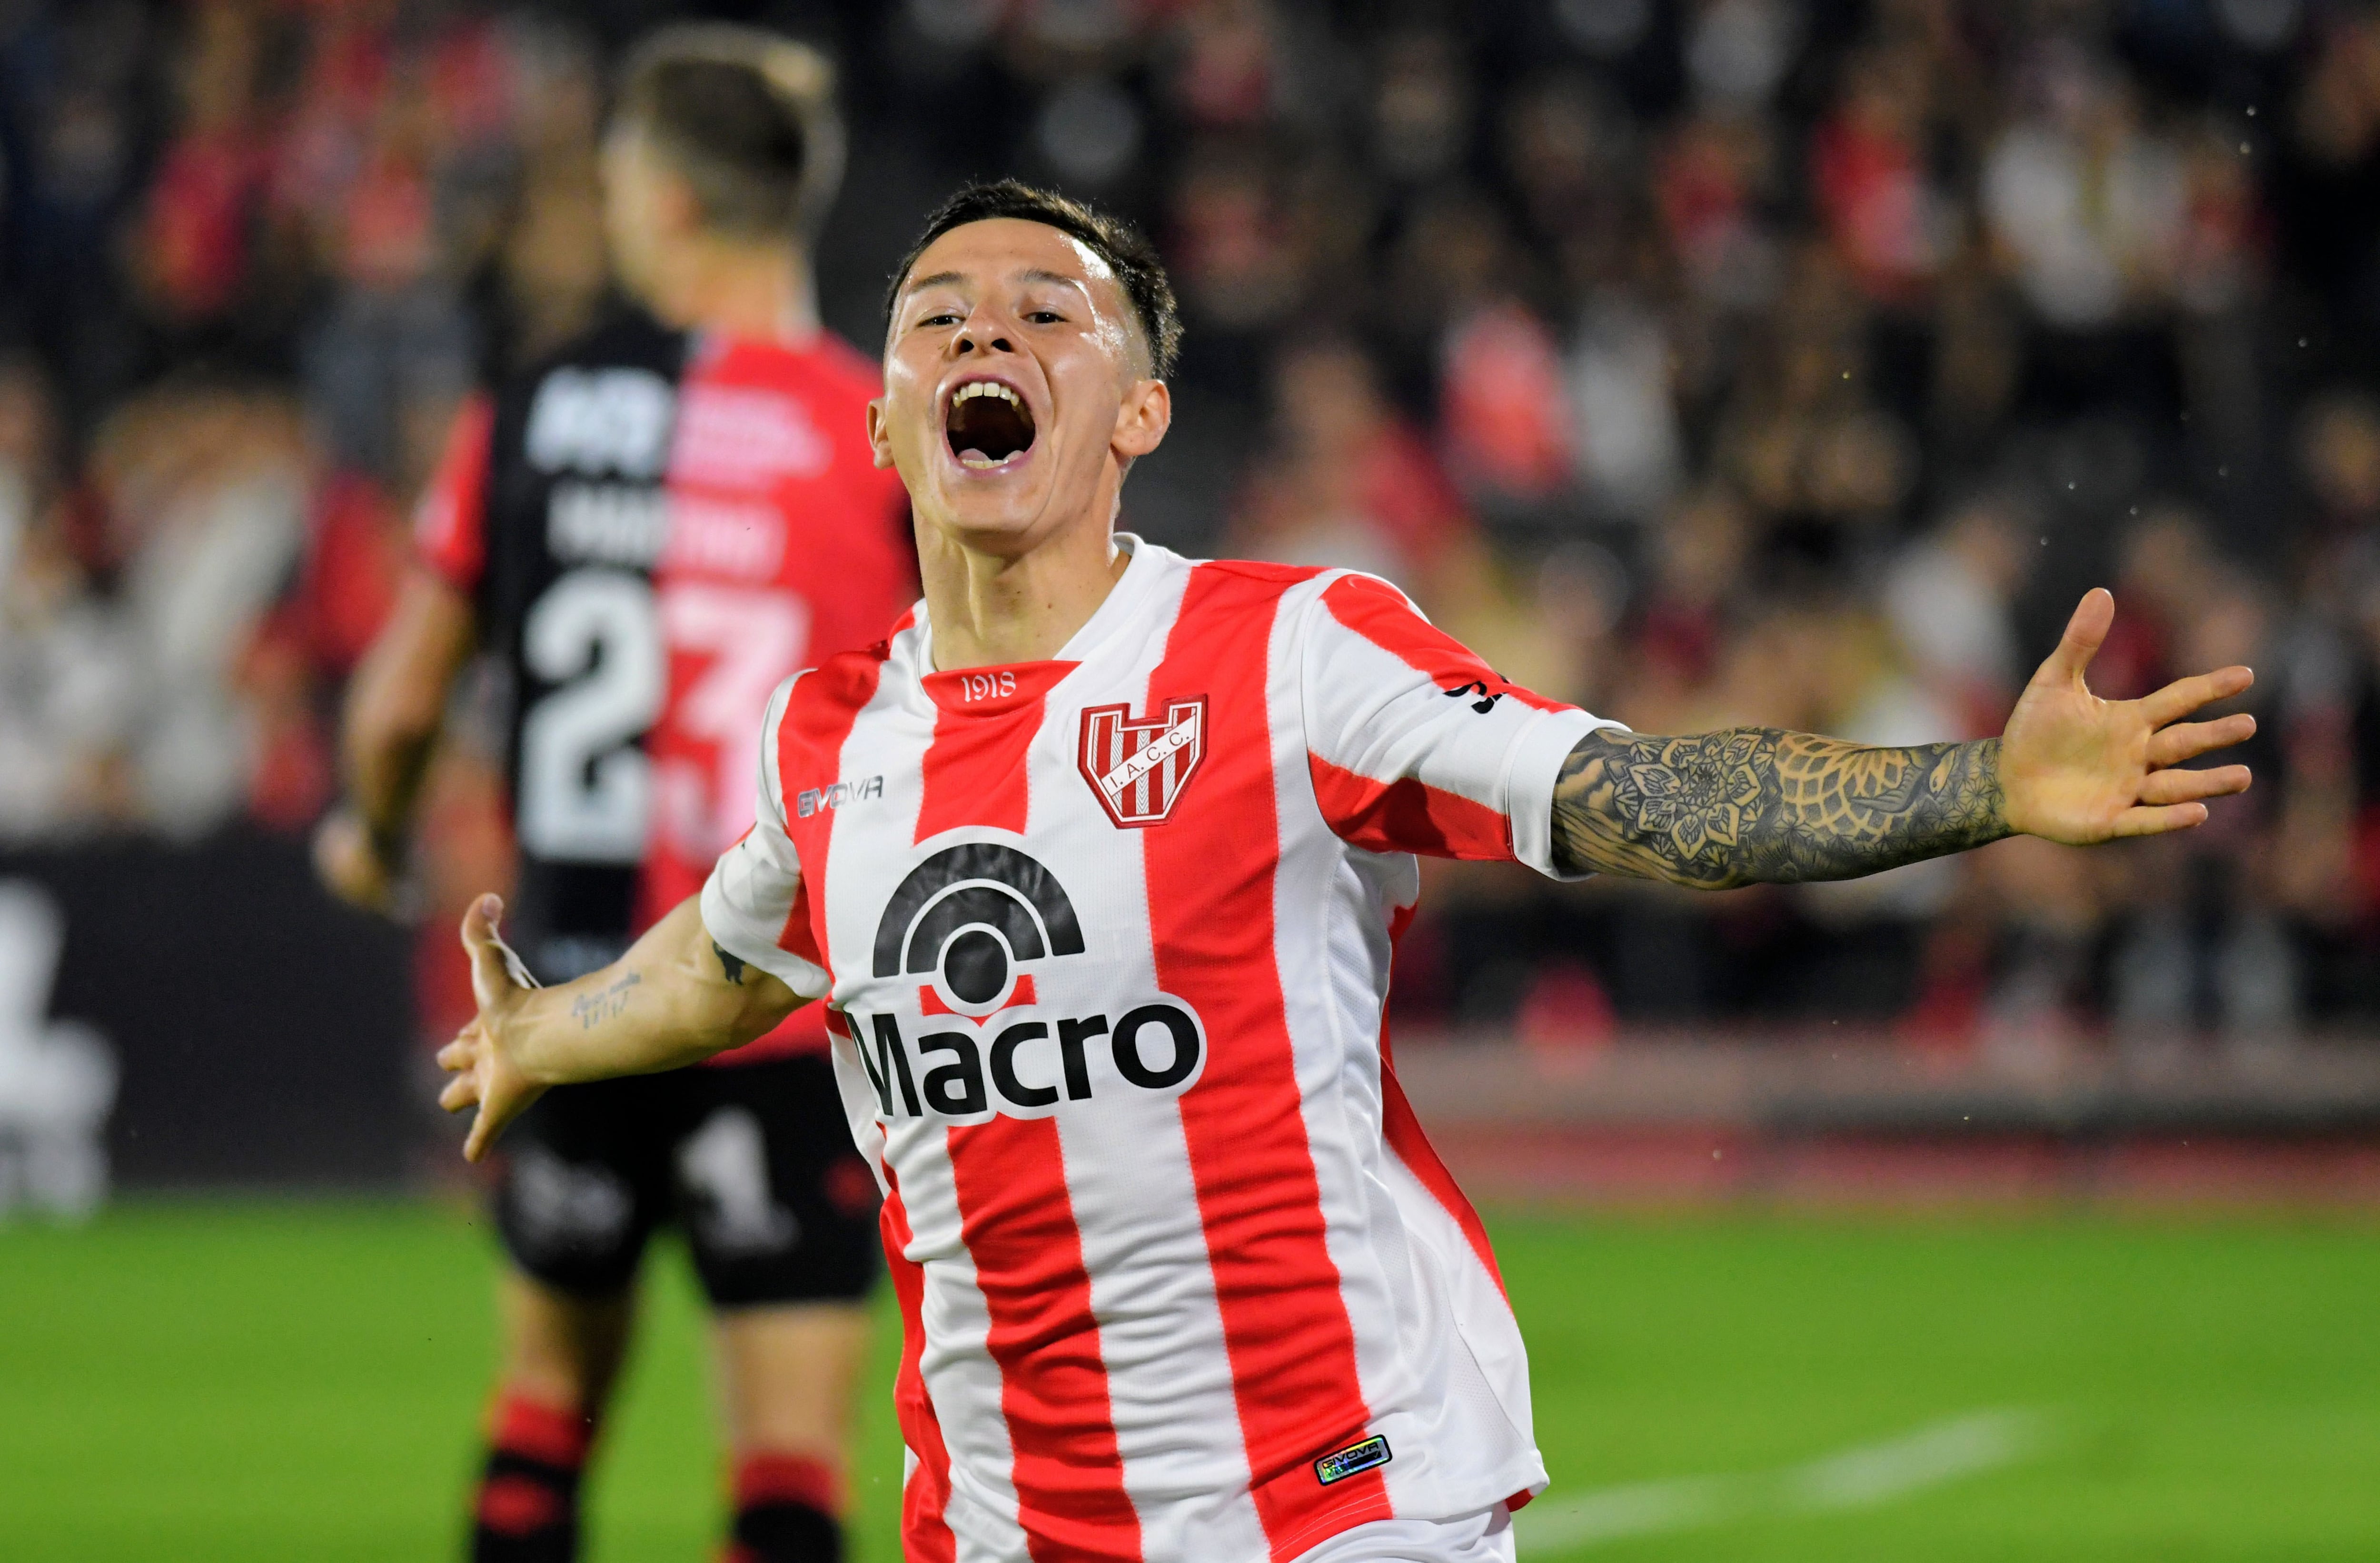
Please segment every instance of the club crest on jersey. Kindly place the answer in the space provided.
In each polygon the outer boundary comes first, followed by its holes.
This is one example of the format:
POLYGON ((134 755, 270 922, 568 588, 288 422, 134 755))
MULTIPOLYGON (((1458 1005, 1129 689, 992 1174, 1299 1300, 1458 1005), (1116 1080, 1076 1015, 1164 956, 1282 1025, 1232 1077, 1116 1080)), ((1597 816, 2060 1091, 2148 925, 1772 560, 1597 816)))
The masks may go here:
POLYGON ((1113 824, 1120 828, 1143 828, 1167 819, 1203 759, 1207 697, 1169 699, 1164 713, 1134 719, 1124 704, 1086 709, 1082 714, 1077 766, 1113 824))

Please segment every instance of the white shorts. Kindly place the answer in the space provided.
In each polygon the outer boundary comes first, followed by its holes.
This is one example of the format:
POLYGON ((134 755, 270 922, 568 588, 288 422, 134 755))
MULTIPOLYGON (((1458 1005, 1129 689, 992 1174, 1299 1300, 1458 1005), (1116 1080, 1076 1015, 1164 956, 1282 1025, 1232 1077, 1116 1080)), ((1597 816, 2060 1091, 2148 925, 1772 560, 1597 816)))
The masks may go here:
POLYGON ((1448 1520, 1388 1520, 1367 1522, 1344 1531, 1299 1557, 1295 1563, 1515 1563, 1516 1550, 1512 1514, 1500 1503, 1481 1513, 1448 1520))

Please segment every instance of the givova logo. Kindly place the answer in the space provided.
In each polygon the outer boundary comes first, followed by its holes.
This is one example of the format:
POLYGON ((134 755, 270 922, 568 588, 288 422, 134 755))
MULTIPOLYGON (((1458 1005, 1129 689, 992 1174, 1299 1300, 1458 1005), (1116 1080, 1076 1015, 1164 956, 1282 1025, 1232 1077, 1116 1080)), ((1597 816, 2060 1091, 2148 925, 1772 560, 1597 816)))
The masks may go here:
POLYGON ((1074 904, 1053 874, 1030 855, 1002 843, 971 842, 942 849, 917 866, 896 889, 882 915, 874 943, 872 971, 878 979, 919 976, 920 1027, 942 1017, 959 1024, 908 1038, 893 1013, 850 1014, 852 1036, 886 1118, 1043 1116, 1062 1101, 1091 1100, 1102 1086, 1173 1094, 1195 1083, 1207 1055, 1202 1025, 1188 1007, 1159 994, 1111 1020, 1106 1013, 1043 1017, 1032 968, 1085 952, 1085 943, 1074 904))

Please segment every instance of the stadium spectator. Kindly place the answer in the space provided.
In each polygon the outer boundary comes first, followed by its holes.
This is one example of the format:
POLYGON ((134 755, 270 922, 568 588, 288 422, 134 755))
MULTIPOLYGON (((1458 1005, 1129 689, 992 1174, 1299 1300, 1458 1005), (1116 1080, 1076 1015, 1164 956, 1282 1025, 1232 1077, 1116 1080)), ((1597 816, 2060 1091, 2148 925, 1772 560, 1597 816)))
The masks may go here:
MULTIPOLYGON (((1142 219, 1175 266, 1189 323, 1174 438, 1135 483, 1133 523, 1164 541, 1378 567, 1515 660, 1610 659, 1546 687, 1601 687, 1621 713, 1702 710, 1766 697, 1780 635, 1822 684, 1790 699, 1848 714, 1898 688, 1961 712, 2040 648, 2051 603, 2119 564, 2134 515, 2189 510, 2205 589, 2176 601, 2298 671, 2267 683, 2277 770, 2240 843, 2192 842, 2188 870, 2228 885, 2269 841, 2272 923, 2298 965, 2303 1024, 2380 1012, 2380 986, 2360 976, 2380 918, 2380 663, 2367 604, 2380 528, 2380 24, 2352 11, 2219 5, 2192 30, 2132 9, 2068 9, 2021 23, 1975 0, 1832 8, 1745 0, 1679 8, 1545 0, 1376 16, 1316 0, 1015 6, 913 0, 837 12, 832 33, 863 111, 852 182, 821 251, 827 323, 866 336, 883 270, 929 195, 973 173, 1054 173, 1142 219), (1592 556, 1617 618, 1593 636, 1535 623, 1552 578, 1592 556), (1293 313, 1328 327, 1327 343, 1280 339, 1293 313)), ((598 298, 592 156, 604 67, 626 16, 475 0, 363 0, 332 5, 35 0, 0 20, 0 351, 39 367, 59 432, 12 575, 9 666, 23 670, 6 697, 5 795, 20 835, 160 819, 134 763, 141 663, 89 648, 142 642, 133 563, 101 534, 123 415, 198 355, 298 392, 315 417, 277 529, 285 569, 205 707, 237 717, 213 792, 292 823, 310 806, 304 755, 344 665, 315 605, 352 530, 325 517, 405 510, 455 392, 571 334, 598 298)), ((1983 863, 1950 869, 1983 988, 2022 986, 2040 918, 1983 863)), ((2082 1029, 2105 1020, 2126 900, 2061 891, 2082 1029)), ((1723 930, 1762 958, 1800 936, 1787 921, 1723 930)), ((1686 1012, 1728 1013, 1724 984, 1687 977, 1686 1012)), ((2126 596, 2128 636, 2175 610, 2126 596)), ((2168 566, 2143 557, 2134 576, 2159 599, 2168 566)))

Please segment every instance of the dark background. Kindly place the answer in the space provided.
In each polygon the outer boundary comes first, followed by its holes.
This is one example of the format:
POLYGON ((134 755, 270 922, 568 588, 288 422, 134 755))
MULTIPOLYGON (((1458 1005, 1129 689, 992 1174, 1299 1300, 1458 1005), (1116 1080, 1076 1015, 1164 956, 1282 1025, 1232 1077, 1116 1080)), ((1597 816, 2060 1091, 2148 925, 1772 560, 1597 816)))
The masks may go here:
POLYGON ((413 1016, 407 937, 382 923, 340 907, 316 889, 304 854, 292 842, 242 829, 188 848, 132 840, 68 852, 0 853, 0 879, 29 880, 46 888, 64 914, 67 929, 52 1004, 56 1013, 91 1022, 113 1044, 123 1076, 107 1143, 116 1176, 149 1185, 312 1181, 336 1185, 388 1183, 405 1172, 415 1143, 413 1016))
MULTIPOLYGON (((1354 565, 1386 574, 1510 677, 1654 732, 1755 721, 1890 743, 1989 733, 2084 587, 2113 586, 2120 621, 2092 677, 2111 697, 2234 660, 2257 667, 2256 789, 2192 837, 2080 854, 2020 841, 1874 882, 1706 896, 1435 865, 1399 970, 1399 1035, 1589 1070, 1609 1058, 1826 1057, 1848 1036, 1882 1069, 2027 1083, 2186 1076, 2217 1095, 2263 1070, 2326 1080, 2314 1057, 2370 1058, 2380 995, 2380 16, 2341 0, 1701 1, 895 0, 887 4, 531 6, 480 0, 0 0, 0 840, 67 903, 71 945, 55 1010, 100 1021, 126 1062, 113 1145, 136 1179, 388 1176, 422 1124, 419 1053, 469 1012, 452 920, 510 869, 483 699, 465 699, 431 786, 419 927, 397 933, 330 910, 304 885, 301 843, 337 788, 331 745, 342 687, 404 569, 407 517, 466 390, 534 360, 602 305, 595 144, 619 51, 653 22, 710 15, 781 27, 840 61, 853 151, 818 261, 825 319, 872 348, 886 272, 932 203, 966 178, 1016 173, 1094 199, 1139 221, 1166 252, 1188 322, 1172 434, 1126 491, 1127 524, 1181 550, 1354 565)), ((1679 1101, 1730 1111, 1720 1065, 1679 1101)))

